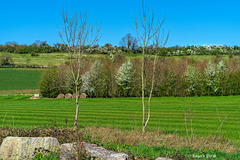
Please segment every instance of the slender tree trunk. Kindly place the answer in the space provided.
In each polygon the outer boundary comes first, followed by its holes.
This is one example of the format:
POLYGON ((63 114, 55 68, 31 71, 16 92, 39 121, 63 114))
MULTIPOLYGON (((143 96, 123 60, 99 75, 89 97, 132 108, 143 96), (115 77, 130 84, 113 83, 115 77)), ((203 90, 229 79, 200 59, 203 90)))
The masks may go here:
POLYGON ((155 54, 153 68, 153 73, 152 71, 153 76, 152 74, 152 80, 150 92, 148 102, 148 115, 147 120, 145 126, 146 127, 150 119, 150 115, 151 111, 150 113, 151 109, 151 100, 154 86, 155 80, 155 74, 156 66, 157 54, 155 54))
POLYGON ((77 130, 77 125, 79 110, 79 96, 78 85, 76 85, 76 110, 74 120, 74 124, 73 129, 76 130, 77 130))
POLYGON ((142 127, 142 131, 145 132, 145 127, 146 129, 145 122, 145 108, 144 95, 145 85, 144 81, 144 77, 145 63, 144 64, 145 59, 144 52, 145 52, 145 48, 143 48, 142 59, 142 99, 143 113, 142 127))

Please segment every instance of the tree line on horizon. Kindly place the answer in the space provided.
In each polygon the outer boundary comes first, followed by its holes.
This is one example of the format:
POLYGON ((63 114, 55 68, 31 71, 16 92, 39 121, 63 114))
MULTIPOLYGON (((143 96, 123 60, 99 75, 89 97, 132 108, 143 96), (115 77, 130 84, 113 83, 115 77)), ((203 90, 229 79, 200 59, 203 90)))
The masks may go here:
MULTIPOLYGON (((194 45, 180 46, 178 45, 170 47, 156 47, 153 45, 149 45, 146 49, 146 54, 155 55, 153 54, 157 53, 162 56, 176 56, 199 55, 215 55, 219 54, 226 55, 240 55, 240 46, 215 45, 202 45, 204 46, 194 45)), ((5 52, 23 54, 30 54, 35 57, 39 53, 46 53, 63 52, 67 52, 68 45, 61 43, 55 43, 51 46, 52 45, 47 44, 47 41, 41 41, 37 40, 30 45, 23 45, 16 42, 7 42, 0 46, 0 52, 5 52)), ((120 53, 141 54, 142 52, 142 47, 138 45, 137 39, 129 33, 120 39, 119 46, 114 46, 108 42, 103 46, 96 45, 90 46, 85 45, 85 52, 89 54, 114 54, 120 52, 120 53)))

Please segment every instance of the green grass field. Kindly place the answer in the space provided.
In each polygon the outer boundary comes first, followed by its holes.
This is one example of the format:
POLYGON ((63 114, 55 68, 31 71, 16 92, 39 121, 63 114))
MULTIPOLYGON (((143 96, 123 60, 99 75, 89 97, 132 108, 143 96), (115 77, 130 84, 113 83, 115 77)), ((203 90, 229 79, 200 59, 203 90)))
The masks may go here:
MULTIPOLYGON (((13 127, 13 120, 15 128, 31 128, 35 126, 45 126, 52 125, 55 121, 58 127, 65 127, 66 125, 65 120, 68 119, 68 125, 72 127, 75 110, 74 100, 62 99, 46 99, 30 100, 29 97, 19 96, 2 96, 0 99, 0 125, 7 127, 13 127)), ((190 97, 186 99, 188 104, 192 103, 195 113, 193 119, 193 130, 194 134, 203 136, 214 135, 220 125, 219 118, 224 119, 226 114, 227 117, 223 124, 222 131, 223 135, 230 140, 239 141, 240 133, 240 96, 231 96, 227 97, 190 97)), ((92 99, 80 99, 79 125, 84 126, 107 126, 118 127, 124 129, 131 129, 135 127, 141 129, 142 114, 141 99, 139 98, 111 98, 107 99, 97 98, 92 99)), ((152 101, 151 118, 147 130, 158 129, 168 133, 177 133, 181 135, 185 135, 184 121, 183 116, 183 110, 182 105, 185 98, 171 97, 163 97, 159 98, 153 98, 152 101)), ((190 122, 188 125, 190 131, 190 122)))
POLYGON ((39 88, 38 85, 40 78, 42 70, 40 69, 0 69, 0 91, 3 90, 24 90, 33 89, 37 89, 39 88))

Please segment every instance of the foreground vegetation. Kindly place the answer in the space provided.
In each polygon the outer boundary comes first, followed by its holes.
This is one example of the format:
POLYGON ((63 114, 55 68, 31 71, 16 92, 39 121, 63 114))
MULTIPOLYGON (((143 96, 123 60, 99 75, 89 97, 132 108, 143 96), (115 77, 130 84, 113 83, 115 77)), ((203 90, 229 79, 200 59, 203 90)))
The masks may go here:
MULTIPOLYGON (((29 97, 21 96, 5 96, 0 98, 0 118, 2 127, 19 128, 32 128, 35 126, 48 126, 49 124, 53 124, 57 127, 71 127, 73 123, 74 110, 75 108, 74 99, 45 99, 45 98, 34 100, 29 99, 29 97)), ((187 97, 187 103, 192 104, 192 108, 195 112, 192 121, 193 134, 205 137, 211 135, 215 135, 221 123, 218 119, 225 120, 221 129, 217 135, 222 135, 228 139, 235 141, 239 141, 240 121, 239 117, 240 111, 239 105, 240 101, 239 96, 231 96, 227 97, 187 97)), ((97 126, 112 127, 131 130, 132 129, 141 129, 141 116, 142 112, 140 107, 141 103, 140 98, 118 98, 104 99, 98 98, 90 99, 80 99, 80 105, 79 124, 82 126, 97 126)), ((160 130, 166 133, 176 133, 182 136, 186 136, 183 113, 184 108, 183 105, 184 98, 170 97, 163 97, 161 98, 153 98, 152 105, 151 118, 147 130, 160 130)), ((187 118, 187 122, 189 133, 191 128, 189 116, 187 118)))
MULTIPOLYGON (((41 137, 49 136, 56 137, 61 144, 66 143, 76 142, 80 142, 84 141, 90 143, 94 143, 105 148, 118 152, 124 152, 128 154, 131 159, 155 159, 158 157, 164 157, 176 159, 194 159, 198 158, 203 159, 240 159, 239 148, 239 144, 231 142, 222 137, 218 138, 211 137, 203 138, 199 137, 195 137, 191 140, 184 138, 182 138, 175 134, 166 134, 160 131, 149 131, 144 134, 138 130, 125 131, 127 130, 114 129, 110 127, 85 127, 76 132, 69 128, 55 128, 55 126, 50 127, 44 127, 42 128, 38 127, 31 129, 12 129, 0 128, 0 144, 2 143, 2 139, 7 136, 17 136, 24 137, 28 136, 41 137)), ((59 159, 59 154, 54 154, 47 156, 47 154, 37 154, 36 159, 43 159, 46 155, 45 159, 59 159)), ((86 159, 88 158, 81 149, 81 147, 76 147, 79 159, 86 159)))

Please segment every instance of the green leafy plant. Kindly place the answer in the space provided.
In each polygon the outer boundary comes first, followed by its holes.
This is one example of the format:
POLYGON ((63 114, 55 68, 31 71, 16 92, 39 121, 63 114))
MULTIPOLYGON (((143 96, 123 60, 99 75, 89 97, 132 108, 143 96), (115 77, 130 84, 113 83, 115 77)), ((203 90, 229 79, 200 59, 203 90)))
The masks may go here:
POLYGON ((11 54, 9 53, 2 52, 4 53, 0 53, 0 65, 6 65, 13 64, 13 59, 11 54))

